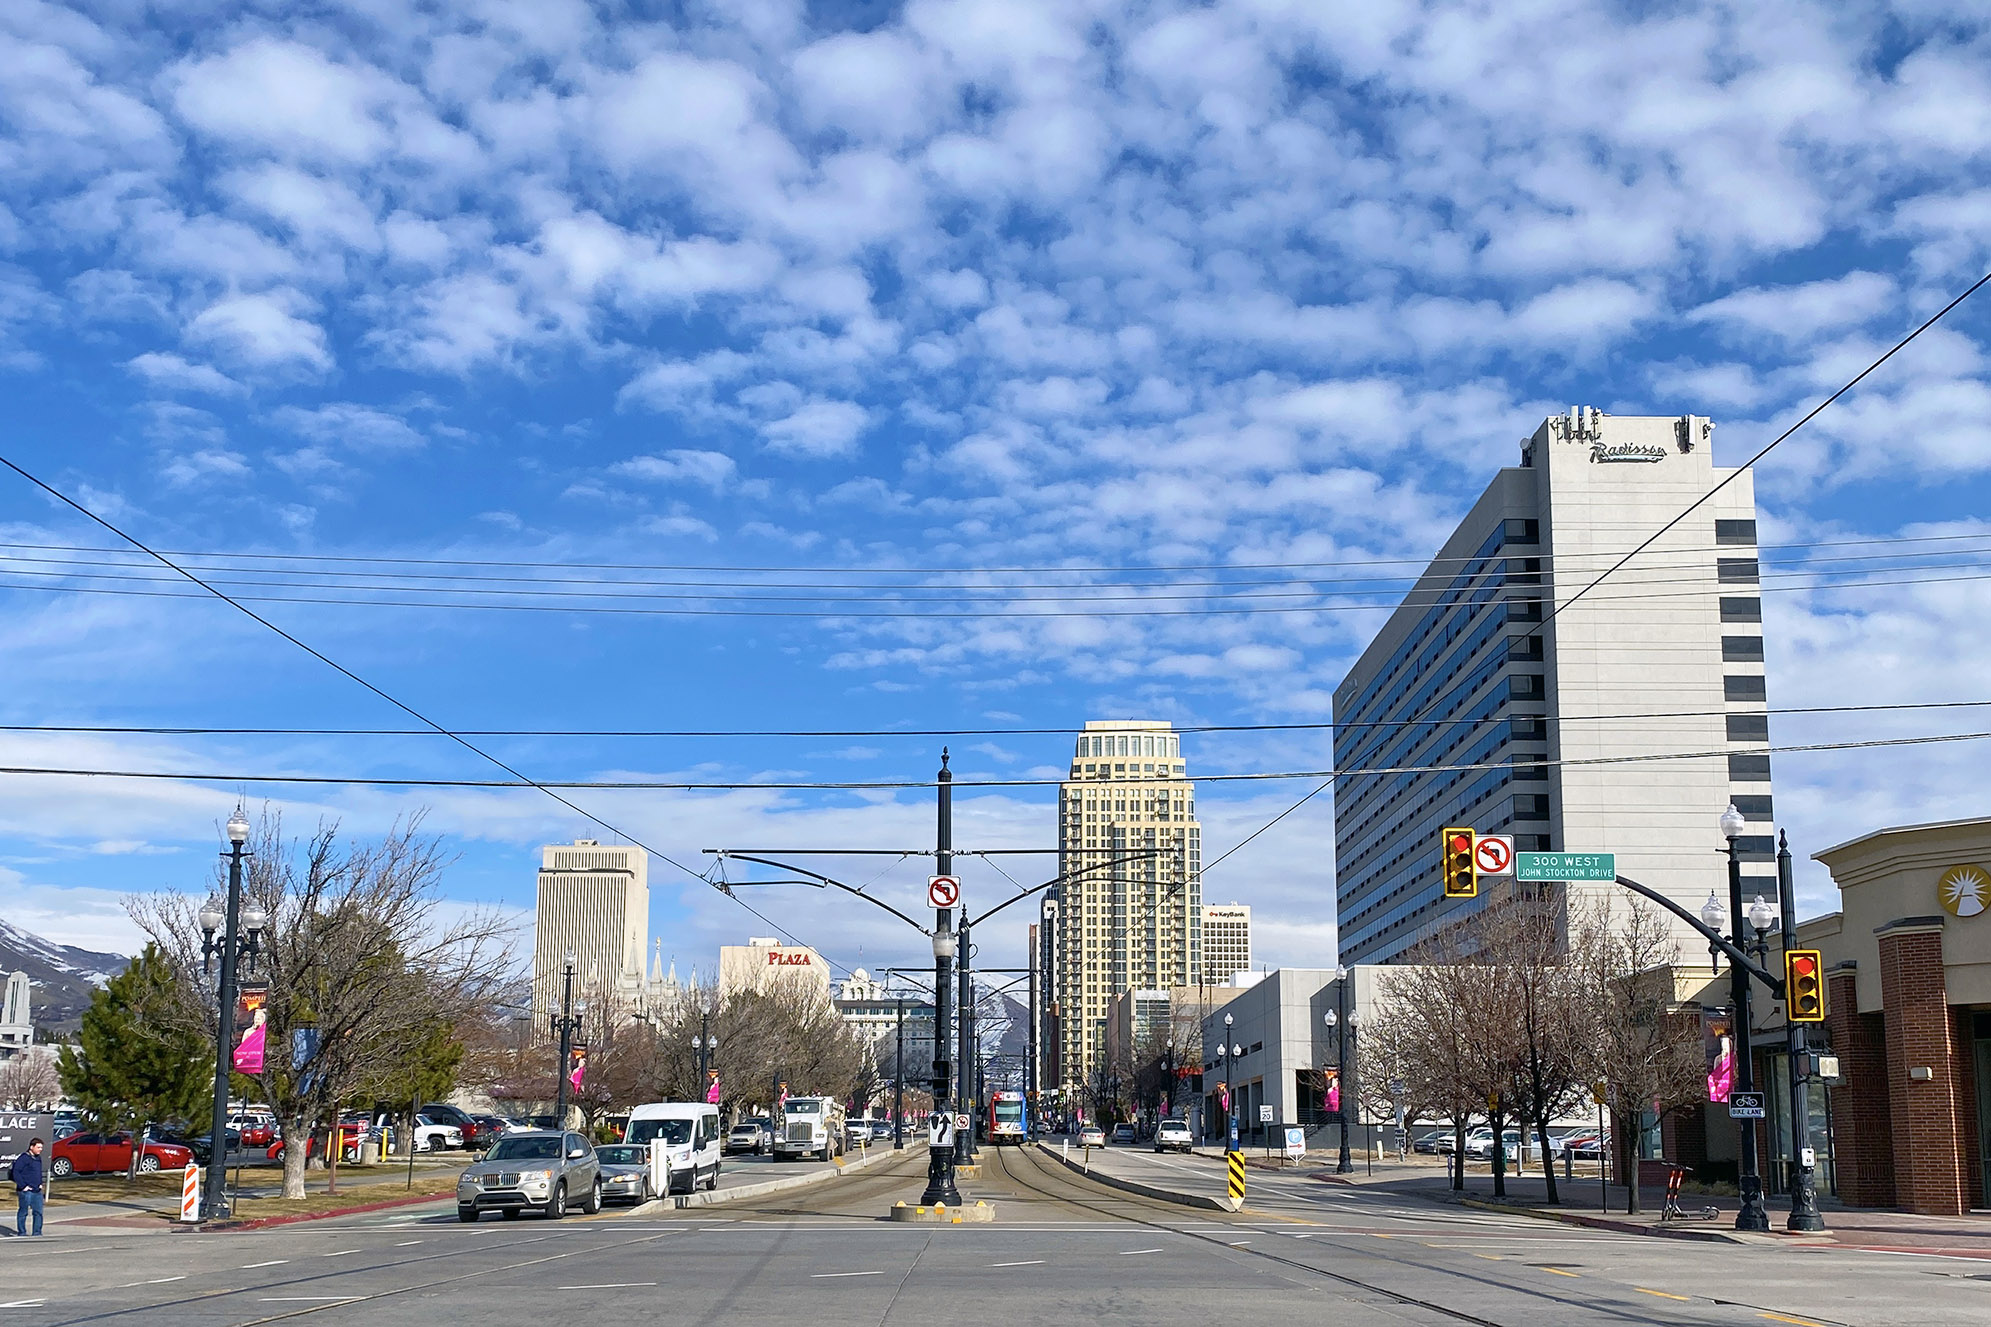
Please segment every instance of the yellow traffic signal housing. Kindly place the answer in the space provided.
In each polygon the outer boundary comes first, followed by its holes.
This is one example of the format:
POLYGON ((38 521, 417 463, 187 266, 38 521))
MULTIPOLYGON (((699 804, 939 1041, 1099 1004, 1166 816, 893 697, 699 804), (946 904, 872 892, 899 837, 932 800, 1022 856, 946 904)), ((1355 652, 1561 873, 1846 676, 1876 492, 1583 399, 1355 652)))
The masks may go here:
POLYGON ((1822 957, 1820 951, 1807 949, 1785 951, 1786 997, 1788 1016, 1793 1023, 1820 1023, 1826 1020, 1826 1003, 1822 977, 1822 957))
POLYGON ((1476 898, 1478 887, 1475 848, 1476 832, 1470 828, 1449 827, 1441 830, 1441 858, 1444 896, 1448 898, 1476 898))

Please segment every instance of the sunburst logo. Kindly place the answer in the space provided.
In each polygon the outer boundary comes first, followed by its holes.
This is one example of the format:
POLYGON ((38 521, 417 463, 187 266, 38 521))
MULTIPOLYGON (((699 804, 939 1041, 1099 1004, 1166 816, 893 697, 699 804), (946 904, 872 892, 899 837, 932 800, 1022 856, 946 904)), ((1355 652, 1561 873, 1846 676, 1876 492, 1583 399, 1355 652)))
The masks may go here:
POLYGON ((1938 892, 1942 906, 1950 913, 1960 918, 1968 918, 1984 912, 1991 903, 1991 875, 1977 865, 1962 865, 1950 869, 1939 879, 1938 892))

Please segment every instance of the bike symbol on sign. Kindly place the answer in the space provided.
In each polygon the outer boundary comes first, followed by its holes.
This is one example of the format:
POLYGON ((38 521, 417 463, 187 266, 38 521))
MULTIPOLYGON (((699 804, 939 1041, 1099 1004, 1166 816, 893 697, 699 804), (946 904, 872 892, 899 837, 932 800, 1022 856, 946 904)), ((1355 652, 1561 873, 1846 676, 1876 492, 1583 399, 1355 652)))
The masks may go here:
POLYGON ((1474 860, 1477 871, 1483 875, 1505 875, 1510 873, 1514 866, 1514 852, 1512 839, 1506 836, 1484 835, 1476 837, 1474 845, 1474 860))
POLYGON ((938 875, 930 878, 929 891, 929 904, 936 909, 953 907, 958 903, 960 888, 958 878, 938 875))

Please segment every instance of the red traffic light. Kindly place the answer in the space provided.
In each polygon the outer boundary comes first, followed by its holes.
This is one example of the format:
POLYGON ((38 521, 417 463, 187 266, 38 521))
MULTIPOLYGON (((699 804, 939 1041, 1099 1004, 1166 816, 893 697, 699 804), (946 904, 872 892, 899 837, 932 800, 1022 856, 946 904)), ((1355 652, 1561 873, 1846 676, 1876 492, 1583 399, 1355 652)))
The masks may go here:
POLYGON ((1451 850, 1456 853, 1469 852, 1473 846, 1471 836, 1462 834, 1454 834, 1450 840, 1451 850))

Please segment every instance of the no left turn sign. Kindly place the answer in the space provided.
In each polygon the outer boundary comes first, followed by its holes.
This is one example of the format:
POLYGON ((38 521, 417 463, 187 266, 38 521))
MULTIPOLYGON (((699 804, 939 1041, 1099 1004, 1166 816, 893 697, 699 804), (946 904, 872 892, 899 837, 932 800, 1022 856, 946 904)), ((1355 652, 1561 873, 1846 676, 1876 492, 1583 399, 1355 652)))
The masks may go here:
POLYGON ((1475 866, 1479 874, 1497 876, 1511 874, 1514 868, 1514 849, 1512 836, 1486 835, 1476 837, 1474 851, 1475 866))
POLYGON ((938 875, 930 878, 929 889, 929 904, 937 909, 950 908, 956 905, 959 899, 960 885, 957 877, 938 875))

